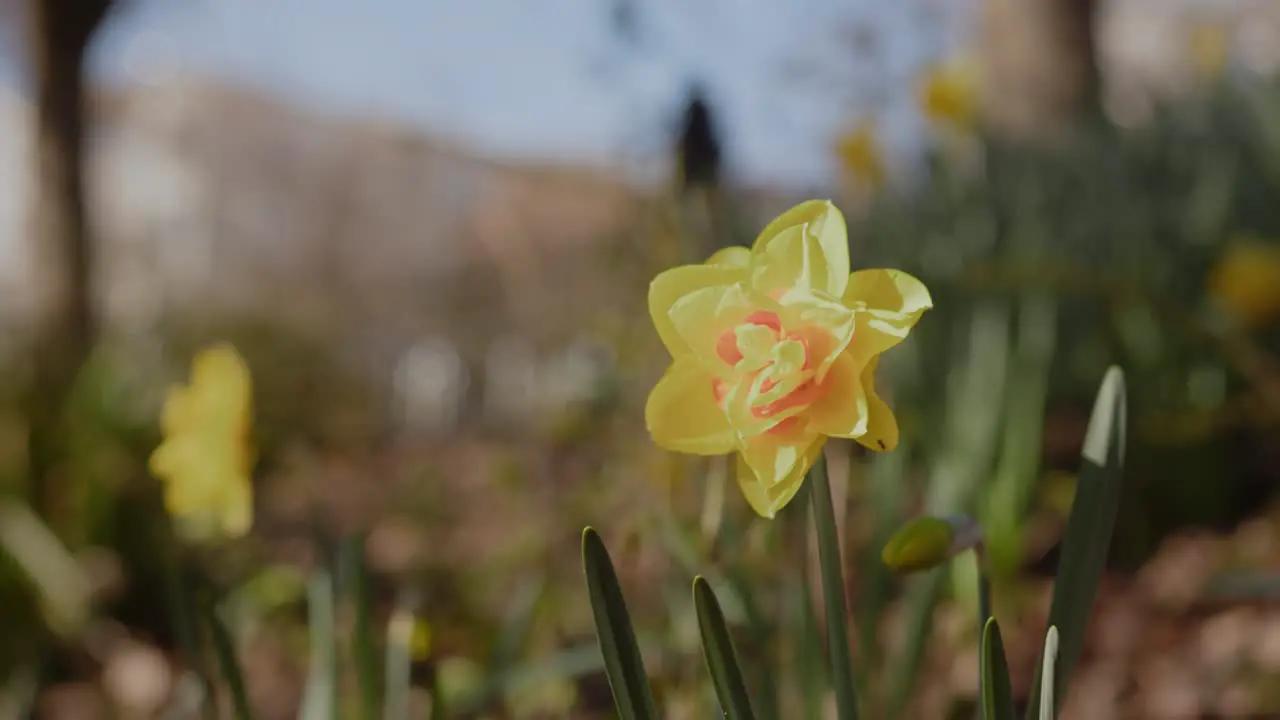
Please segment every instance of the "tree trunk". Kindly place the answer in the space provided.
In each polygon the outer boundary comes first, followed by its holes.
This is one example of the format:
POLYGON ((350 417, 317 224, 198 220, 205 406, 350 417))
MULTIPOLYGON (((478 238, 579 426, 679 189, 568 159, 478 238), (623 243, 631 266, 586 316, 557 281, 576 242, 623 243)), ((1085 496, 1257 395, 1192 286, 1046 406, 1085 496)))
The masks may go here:
POLYGON ((34 374, 29 409, 29 468, 37 507, 46 510, 51 499, 43 489, 59 451, 65 407, 73 379, 92 348, 96 332, 93 308, 92 267, 92 240, 86 210, 84 171, 85 112, 84 61, 89 42, 110 7, 110 0, 29 0, 29 54, 36 93, 35 162, 36 197, 34 232, 40 294, 34 342, 34 374))
POLYGON ((997 133, 1015 139, 1039 139, 1059 134, 1080 119, 1100 111, 1101 83, 1096 44, 1097 0, 984 0, 981 19, 983 82, 983 117, 988 126, 997 133))

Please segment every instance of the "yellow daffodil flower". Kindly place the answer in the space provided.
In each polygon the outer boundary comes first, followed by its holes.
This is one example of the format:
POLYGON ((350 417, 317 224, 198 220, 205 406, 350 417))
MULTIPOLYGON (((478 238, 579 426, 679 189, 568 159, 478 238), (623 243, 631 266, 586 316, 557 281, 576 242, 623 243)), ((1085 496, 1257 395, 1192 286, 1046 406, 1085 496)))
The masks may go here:
POLYGON ((420 662, 429 659, 432 651, 432 631, 430 626, 425 620, 418 617, 412 612, 407 610, 397 610, 391 617, 388 629, 388 635, 392 643, 406 648, 411 659, 420 662))
POLYGON ((1222 75, 1228 64, 1231 52, 1231 40, 1228 29, 1220 23, 1206 23, 1193 26, 1188 42, 1188 47, 1193 65, 1203 79, 1216 79, 1222 75))
POLYGON ((886 173, 881 149, 873 124, 862 121, 838 139, 836 153, 844 173, 853 181, 871 189, 878 189, 884 184, 886 173))
POLYGON ((222 537, 239 537, 249 530, 252 520, 251 472, 254 456, 250 443, 251 417, 251 380, 248 368, 235 349, 228 345, 218 345, 198 353, 192 364, 191 385, 171 387, 165 401, 161 421, 164 440, 150 458, 150 471, 165 484, 165 504, 169 513, 178 521, 178 531, 191 540, 204 541, 222 537))
POLYGON ((645 423, 656 444, 668 450, 700 455, 738 454, 738 481, 748 502, 759 515, 770 518, 793 498, 828 437, 851 438, 876 451, 890 450, 897 445, 898 429, 892 411, 874 392, 874 375, 879 355, 903 340, 932 301, 926 287, 915 278, 895 270, 863 270, 850 274, 846 226, 842 213, 829 201, 812 200, 790 209, 767 226, 751 248, 738 247, 721 250, 703 264, 677 267, 661 273, 650 285, 649 309, 659 335, 674 360, 648 398, 645 423))
POLYGON ((1208 291, 1210 296, 1244 325, 1254 327, 1266 325, 1280 313, 1280 244, 1245 237, 1232 245, 1210 275, 1208 291))
POLYGON ((978 92, 977 71, 971 61, 954 61, 933 67, 924 74, 919 89, 919 104, 924 115, 935 124, 967 132, 974 124, 978 109, 978 92))

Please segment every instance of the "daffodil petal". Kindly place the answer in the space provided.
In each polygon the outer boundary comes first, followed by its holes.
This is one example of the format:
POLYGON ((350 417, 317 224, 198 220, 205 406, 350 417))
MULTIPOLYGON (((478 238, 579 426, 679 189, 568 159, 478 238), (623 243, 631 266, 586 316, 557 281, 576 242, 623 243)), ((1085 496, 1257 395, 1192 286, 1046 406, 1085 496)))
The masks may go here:
POLYGON ((166 440, 153 451, 148 462, 148 468, 151 474, 163 481, 167 481, 173 472, 174 463, 173 458, 174 452, 172 440, 166 440))
POLYGON ((754 473, 758 482, 768 490, 776 487, 798 472, 802 475, 808 470, 807 454, 814 442, 820 440, 822 436, 806 428, 799 427, 788 432, 773 431, 752 437, 741 443, 740 455, 754 473))
POLYGON ((732 333, 752 312, 761 308, 766 299, 750 296, 741 284, 708 287, 686 294, 673 304, 668 313, 669 319, 686 349, 685 354, 689 354, 701 361, 708 371, 726 367, 726 361, 720 356, 718 344, 723 334, 732 333))
POLYGON ((908 274, 897 270, 875 269, 858 271, 850 276, 848 287, 843 296, 844 304, 858 313, 854 342, 861 357, 868 359, 894 346, 907 336, 925 310, 932 308, 932 300, 926 287, 919 280, 908 274))
POLYGON ((807 416, 810 429, 827 436, 847 438, 858 438, 867 432, 870 415, 868 401, 860 375, 860 370, 853 355, 846 352, 837 356, 822 386, 822 397, 812 405, 807 416))
POLYGON ((252 490, 247 477, 237 482, 229 482, 225 488, 219 513, 221 529, 227 535, 231 537, 237 537, 245 535, 251 529, 253 517, 252 490))
POLYGON ((783 315, 787 322, 794 320, 795 326, 802 328, 801 333, 805 338, 811 353, 818 359, 816 380, 822 383, 836 358, 846 349, 854 338, 859 315, 839 302, 827 301, 814 297, 785 308, 783 315))
POLYGON ((231 408, 233 415, 238 415, 248 403, 251 396, 251 383, 249 369, 239 354, 231 346, 223 344, 215 346, 201 352, 194 358, 192 366, 192 387, 195 392, 206 391, 202 394, 207 399, 217 399, 217 409, 231 408))
POLYGON ((744 269, 749 266, 751 254, 750 249, 742 246, 731 246, 722 249, 713 254, 706 262, 707 265, 716 265, 740 268, 744 269))
POLYGON ((865 433, 854 438, 861 444, 870 449, 877 451, 892 451, 897 447, 899 440, 899 430, 895 416, 891 409, 875 391, 874 380, 879 357, 875 356, 861 373, 860 382, 863 394, 866 398, 868 410, 868 420, 865 433))
POLYGON ((671 309, 678 301, 692 293, 712 287, 730 285, 747 277, 745 268, 725 265, 687 265, 670 269, 658 275, 651 283, 648 298, 649 311, 660 338, 673 358, 690 353, 689 345, 677 330, 670 316, 671 309))
POLYGON ((167 391, 161 414, 161 430, 166 436, 178 433, 193 425, 192 408, 192 401, 188 389, 180 385, 173 385, 167 391))
POLYGON ((738 455, 736 476, 745 499, 755 512, 762 517, 771 519, 792 500, 802 486, 808 471, 822 452, 826 438, 819 436, 812 439, 803 450, 799 460, 787 475, 771 486, 767 486, 763 483, 742 454, 738 455))
POLYGON ((235 350, 228 345, 219 345, 202 352, 194 359, 192 367, 192 383, 188 391, 191 412, 199 414, 187 432, 198 433, 213 438, 239 438, 247 435, 251 419, 251 382, 248 368, 235 350))
POLYGON ((645 417, 647 428, 655 443, 668 450, 699 455, 718 455, 730 453, 736 448, 735 435, 724 413, 716 403, 711 378, 704 367, 690 356, 675 360, 650 394, 645 409, 645 417))
POLYGON ((825 258, 816 238, 809 234, 803 226, 794 226, 785 229, 772 239, 765 241, 755 254, 751 277, 752 288, 763 294, 780 299, 785 303, 788 296, 794 294, 808 295, 816 291, 826 292, 827 269, 825 258))
POLYGON ((814 287, 835 297, 840 297, 845 291, 849 278, 850 265, 846 222, 838 208, 828 200, 810 200, 791 208, 766 226, 759 235, 752 248, 753 263, 759 263, 762 250, 785 231, 793 227, 803 227, 805 236, 813 238, 818 245, 821 262, 813 264, 813 270, 821 274, 813 276, 814 287))

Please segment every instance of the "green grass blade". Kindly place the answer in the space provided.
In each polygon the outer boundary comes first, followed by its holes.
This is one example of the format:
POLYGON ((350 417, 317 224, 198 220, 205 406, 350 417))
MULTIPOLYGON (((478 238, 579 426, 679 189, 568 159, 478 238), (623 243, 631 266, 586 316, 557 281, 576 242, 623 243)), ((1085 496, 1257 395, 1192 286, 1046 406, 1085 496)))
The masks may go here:
POLYGON ((699 575, 693 581, 693 593, 704 656, 718 698, 725 717, 735 720, 754 720, 754 715, 744 679, 721 608, 709 583, 699 575))
POLYGON ((1055 710, 1055 699, 1054 690, 1059 639, 1056 626, 1050 626, 1046 634, 1046 639, 1043 654, 1042 671, 1040 677, 1040 684, 1044 690, 1041 696, 1038 716, 1038 720, 1052 720, 1055 710))
POLYGON ((253 716, 249 703, 240 665, 237 658, 233 640, 215 605, 209 605, 206 612, 214 652, 222 675, 230 691, 236 720, 252 720, 253 716))
POLYGON ((984 720, 1012 720, 1014 716, 1014 707, 1010 680, 1005 652, 1000 631, 995 618, 988 618, 982 635, 980 673, 980 706, 984 720))
POLYGON ((341 551, 342 566, 345 571, 344 584, 354 616, 354 625, 352 639, 352 650, 360 698, 362 717, 366 720, 373 720, 379 716, 379 678, 381 673, 373 624, 373 614, 370 583, 365 563, 365 548, 364 537, 352 536, 343 540, 341 551))
MULTIPOLYGON (((910 456, 910 450, 903 441, 895 452, 878 456, 872 464, 869 474, 870 503, 873 509, 872 521, 874 525, 872 539, 861 551, 857 566, 858 592, 853 602, 857 628, 867 629, 880 627, 881 618, 888 605, 891 591, 892 574, 881 558, 881 550, 893 535, 903 514, 910 485, 905 478, 906 458, 910 456)), ((877 666, 883 659, 883 650, 878 633, 869 631, 859 633, 860 649, 860 666, 865 672, 877 666)), ((873 708, 878 699, 864 696, 864 700, 873 708)), ((878 683, 868 682, 867 687, 874 689, 878 683)))
MULTIPOLYGON (((753 594, 745 572, 738 568, 732 568, 726 574, 726 581, 735 593, 742 599, 745 619, 751 640, 756 650, 766 656, 770 649, 776 647, 777 630, 761 610, 753 594)), ((768 663, 761 663, 753 674, 752 685, 756 691, 756 698, 759 709, 758 715, 765 720, 778 720, 781 716, 781 704, 773 667, 767 667, 768 663)))
MULTIPOLYGON (((1010 309, 1004 301, 982 301, 974 310, 968 326, 958 325, 949 352, 965 352, 963 364, 950 371, 947 383, 946 421, 942 452, 931 460, 924 507, 926 514, 943 517, 959 513, 971 513, 984 479, 988 477, 995 454, 1003 404, 1008 380, 1007 368, 1010 336, 1010 309)), ((899 652, 890 664, 885 685, 888 689, 885 718, 905 717, 931 632, 935 607, 947 576, 946 572, 936 569, 908 585, 905 601, 905 639, 899 652)))
POLYGON ((1010 358, 1008 388, 1004 404, 1005 413, 997 462, 990 483, 982 499, 980 518, 985 529, 991 569, 997 575, 1007 577, 1015 570, 1021 558, 1024 524, 1039 473, 1050 377, 1054 365, 1058 317, 1057 304, 1052 293, 1037 287, 1026 292, 1018 302, 1017 339, 1010 358))
POLYGON ((832 498, 824 454, 819 456, 809 474, 814 523, 818 541, 821 582, 824 596, 828 651, 838 720, 855 720, 858 716, 858 707, 847 626, 847 610, 839 539, 836 528, 832 498))
POLYGON ((336 717, 337 657, 335 623, 335 593, 333 577, 327 568, 321 567, 313 571, 308 588, 308 616, 310 635, 310 660, 309 671, 300 711, 300 720, 332 720, 336 717))
POLYGON ((12 670, 6 682, 0 688, 0 720, 20 720, 35 717, 35 708, 40 689, 39 662, 25 662, 12 670))
MULTIPOLYGON (((1120 501, 1126 426, 1125 382, 1122 370, 1113 366, 1107 372, 1100 389, 1086 434, 1074 503, 1063 540, 1048 624, 1058 627, 1059 653, 1056 665, 1051 718, 1066 695, 1068 681, 1081 652, 1087 627, 1105 566, 1120 501)), ((1040 679, 1037 675, 1031 691, 1028 718, 1039 711, 1040 679)))
POLYGON ((402 592, 387 626, 385 659, 383 716, 385 720, 398 720, 409 716, 412 675, 412 648, 415 622, 415 604, 410 593, 402 592))
POLYGON ((500 672, 509 667, 516 665, 534 626, 546 589, 546 579, 541 577, 524 580, 514 593, 506 611, 506 616, 502 624, 489 659, 488 666, 500 672))
POLYGON ((589 527, 583 531, 582 552, 585 577, 598 637, 607 675, 621 720, 656 720, 659 716, 621 588, 608 552, 598 533, 589 527))
POLYGON ((978 628, 985 630, 986 626, 993 616, 991 605, 991 584, 988 572, 984 566, 985 562, 981 551, 975 551, 974 555, 978 573, 978 628))
POLYGON ((165 595, 175 636, 179 646, 198 682, 201 690, 201 716, 207 720, 218 718, 217 698, 211 672, 209 668, 199 621, 194 610, 195 601, 186 578, 181 546, 170 533, 164 539, 173 549, 164 556, 164 573, 165 595))
POLYGON ((928 641, 932 634, 935 607, 943 588, 946 575, 939 569, 927 573, 911 582, 904 597, 906 625, 901 650, 888 674, 887 711, 884 717, 897 718, 906 716, 906 710, 912 696, 918 670, 922 664, 928 641))

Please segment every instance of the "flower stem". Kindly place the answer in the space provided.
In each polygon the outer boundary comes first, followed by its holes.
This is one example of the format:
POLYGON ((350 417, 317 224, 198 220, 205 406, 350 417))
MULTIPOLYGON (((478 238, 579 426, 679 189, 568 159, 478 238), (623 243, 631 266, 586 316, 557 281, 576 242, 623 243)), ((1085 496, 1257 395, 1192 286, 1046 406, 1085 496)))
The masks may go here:
POLYGON ((838 720, 856 720, 858 716, 857 698, 847 628, 847 610, 839 542, 826 464, 825 455, 820 455, 810 471, 809 476, 815 529, 817 536, 827 632, 827 639, 838 720))
POLYGON ((235 646, 232 636, 219 614, 218 605, 211 600, 201 603, 208 620, 214 649, 223 677, 230 690, 236 720, 253 720, 254 716, 249 703, 242 671, 236 656, 235 646))
POLYGON ((193 609, 192 598, 184 577, 184 563, 183 546, 170 532, 166 542, 174 551, 166 554, 164 569, 166 591, 166 600, 169 606, 170 617, 178 644, 196 676, 202 689, 201 712, 205 720, 217 719, 216 694, 201 640, 201 635, 193 609))

